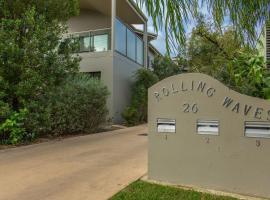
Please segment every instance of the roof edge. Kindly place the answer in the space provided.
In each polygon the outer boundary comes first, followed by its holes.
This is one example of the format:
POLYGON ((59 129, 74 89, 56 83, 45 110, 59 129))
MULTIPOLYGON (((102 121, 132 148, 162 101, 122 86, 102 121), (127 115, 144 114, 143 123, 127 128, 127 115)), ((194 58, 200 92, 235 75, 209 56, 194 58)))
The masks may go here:
POLYGON ((131 4, 131 5, 145 21, 146 23, 148 20, 148 19, 141 9, 138 7, 136 3, 132 0, 126 0, 127 2, 131 4))

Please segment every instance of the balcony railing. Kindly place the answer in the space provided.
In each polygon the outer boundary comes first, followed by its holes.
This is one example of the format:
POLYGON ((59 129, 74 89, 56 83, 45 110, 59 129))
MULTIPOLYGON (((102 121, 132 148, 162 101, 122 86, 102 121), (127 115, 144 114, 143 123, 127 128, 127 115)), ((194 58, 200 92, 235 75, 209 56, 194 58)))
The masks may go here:
POLYGON ((105 29, 101 29, 97 30, 87 31, 72 33, 70 35, 73 39, 78 40, 79 46, 79 48, 78 53, 89 52, 102 52, 106 51, 111 50, 111 29, 109 28, 105 29))
POLYGON ((120 19, 116 19, 115 26, 116 31, 115 38, 115 50, 121 54, 127 57, 137 63, 141 65, 143 65, 144 57, 144 43, 142 39, 138 36, 134 32, 131 28, 124 24, 120 19))
MULTIPOLYGON (((133 31, 133 29, 124 24, 120 19, 116 19, 115 24, 115 49, 119 53, 125 56, 138 64, 143 65, 144 61, 144 43, 142 39, 133 31)), ((89 52, 102 52, 106 51, 111 50, 111 28, 105 28, 107 29, 92 30, 72 33, 68 36, 77 41, 79 45, 78 53, 89 52)))

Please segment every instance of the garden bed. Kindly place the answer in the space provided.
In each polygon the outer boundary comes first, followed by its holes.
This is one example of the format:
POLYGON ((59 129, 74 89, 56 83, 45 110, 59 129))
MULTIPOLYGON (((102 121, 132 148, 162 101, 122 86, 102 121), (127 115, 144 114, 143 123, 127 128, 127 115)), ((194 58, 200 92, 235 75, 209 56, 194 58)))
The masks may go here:
POLYGON ((115 125, 108 127, 99 129, 99 130, 94 133, 83 133, 69 134, 59 135, 61 136, 48 135, 43 137, 37 138, 31 142, 21 143, 17 145, 1 145, 0 143, 0 150, 6 149, 19 147, 21 146, 25 146, 29 145, 42 143, 46 142, 53 141, 61 140, 74 137, 84 136, 94 134, 103 133, 111 131, 118 130, 126 127, 122 126, 113 126, 115 125))

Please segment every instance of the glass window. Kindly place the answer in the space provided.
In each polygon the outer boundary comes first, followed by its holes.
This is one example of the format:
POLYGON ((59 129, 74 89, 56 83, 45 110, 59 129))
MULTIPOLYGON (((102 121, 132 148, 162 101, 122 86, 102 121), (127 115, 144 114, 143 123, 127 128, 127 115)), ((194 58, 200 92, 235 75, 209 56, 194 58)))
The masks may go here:
POLYGON ((106 34, 104 35, 95 35, 94 38, 94 51, 99 52, 104 51, 108 51, 108 35, 106 34))
POLYGON ((136 37, 134 33, 129 30, 127 30, 127 56, 131 59, 135 61, 136 59, 136 37))
POLYGON ((90 51, 90 36, 80 36, 79 40, 80 46, 80 52, 86 52, 90 51))
POLYGON ((144 48, 143 41, 141 39, 137 38, 136 43, 136 62, 142 65, 143 65, 144 52, 144 48))
POLYGON ((87 74, 92 78, 94 78, 100 80, 101 78, 101 72, 99 71, 95 72, 84 72, 87 74))
POLYGON ((125 55, 126 55, 126 28, 120 21, 116 19, 115 30, 116 28, 115 33, 116 33, 115 40, 115 49, 119 52, 125 55))

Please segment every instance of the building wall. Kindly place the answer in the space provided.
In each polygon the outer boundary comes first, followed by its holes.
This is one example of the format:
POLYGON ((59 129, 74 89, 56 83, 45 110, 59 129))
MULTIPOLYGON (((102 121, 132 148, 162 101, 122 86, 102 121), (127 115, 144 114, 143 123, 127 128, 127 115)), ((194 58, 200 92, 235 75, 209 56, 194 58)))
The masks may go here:
POLYGON ((119 123, 123 122, 122 115, 125 108, 130 105, 131 101, 131 87, 134 80, 134 75, 137 70, 143 67, 135 62, 120 54, 116 52, 109 51, 107 52, 83 53, 80 54, 82 60, 80 66, 80 72, 101 72, 101 82, 108 87, 110 94, 108 99, 107 106, 109 110, 109 118, 113 119, 113 123, 119 123))
POLYGON ((124 110, 126 106, 130 105, 131 95, 131 89, 132 83, 134 80, 134 75, 137 70, 141 68, 142 68, 142 66, 136 63, 116 52, 114 52, 114 67, 113 76, 114 90, 113 88, 114 94, 113 100, 114 110, 114 121, 118 123, 123 121, 121 115, 124 110))
POLYGON ((70 33, 75 32, 79 32, 83 31, 100 29, 109 28, 111 27, 111 18, 98 12, 90 10, 81 10, 79 16, 73 17, 68 21, 68 25, 69 29, 68 30, 70 33))
POLYGON ((101 72, 101 82, 108 87, 108 89, 110 93, 110 95, 107 101, 107 106, 109 110, 109 118, 112 118, 114 113, 113 108, 113 94, 114 96, 113 89, 113 60, 112 51, 108 51, 106 52, 85 53, 81 53, 80 55, 82 59, 80 63, 80 72, 101 72))
POLYGON ((114 57, 112 51, 107 52, 85 53, 80 54, 82 60, 80 64, 80 72, 101 72, 101 82, 108 87, 110 94, 107 102, 107 106, 109 110, 109 118, 113 119, 113 123, 119 123, 123 122, 122 113, 127 106, 130 105, 131 99, 131 87, 134 80, 134 75, 136 71, 143 67, 136 63, 116 52, 114 52, 114 57))
MULTIPOLYGON (((109 88, 110 95, 108 99, 107 104, 109 111, 109 118, 112 118, 114 123, 118 123, 122 122, 122 113, 126 107, 126 106, 130 105, 131 95, 131 87, 133 80, 134 73, 142 66, 116 52, 110 51, 105 52, 98 52, 88 53, 90 52, 80 54, 82 60, 80 64, 80 72, 101 72, 101 82, 105 84, 109 88)), ((80 15, 72 18, 68 21, 69 33, 79 32, 91 30, 102 29, 111 27, 111 18, 98 12, 90 10, 81 10, 80 15)))

